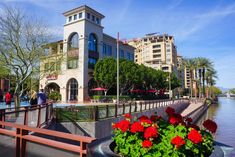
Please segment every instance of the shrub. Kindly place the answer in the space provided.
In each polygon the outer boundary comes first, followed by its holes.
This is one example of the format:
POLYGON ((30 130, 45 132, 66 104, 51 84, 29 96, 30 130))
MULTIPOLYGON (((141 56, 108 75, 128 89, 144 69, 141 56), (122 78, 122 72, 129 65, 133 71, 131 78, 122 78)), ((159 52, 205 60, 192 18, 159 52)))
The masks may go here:
POLYGON ((52 92, 48 94, 48 98, 52 100, 58 101, 61 100, 61 94, 60 93, 56 91, 52 91, 52 92))
POLYGON ((120 121, 113 125, 114 131, 114 137, 113 139, 116 144, 114 151, 122 156, 129 157, 153 157, 170 156, 179 157, 208 156, 212 153, 213 149, 213 138, 212 134, 216 131, 217 127, 216 123, 210 120, 207 120, 203 123, 204 129, 200 129, 197 125, 191 124, 192 120, 191 118, 184 118, 179 114, 177 114, 173 108, 168 107, 166 110, 166 114, 168 115, 168 119, 166 120, 156 115, 152 115, 151 117, 143 116, 139 117, 137 121, 131 122, 131 115, 125 115, 125 120, 120 121))
MULTIPOLYGON (((107 96, 101 95, 95 95, 94 94, 93 99, 97 100, 101 100, 104 99, 112 101, 113 99, 117 99, 117 96, 115 95, 105 95, 107 96)), ((124 95, 123 96, 119 96, 119 100, 124 101, 124 100, 127 101, 132 99, 128 96, 124 95)))

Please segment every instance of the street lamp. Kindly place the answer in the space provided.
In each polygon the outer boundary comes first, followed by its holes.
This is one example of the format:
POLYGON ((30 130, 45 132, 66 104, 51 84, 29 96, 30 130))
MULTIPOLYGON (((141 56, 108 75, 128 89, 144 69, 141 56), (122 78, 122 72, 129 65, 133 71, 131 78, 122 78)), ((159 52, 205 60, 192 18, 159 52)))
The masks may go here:
POLYGON ((171 73, 169 71, 169 76, 168 77, 169 81, 168 79, 169 85, 169 99, 172 99, 172 95, 171 84, 171 73))

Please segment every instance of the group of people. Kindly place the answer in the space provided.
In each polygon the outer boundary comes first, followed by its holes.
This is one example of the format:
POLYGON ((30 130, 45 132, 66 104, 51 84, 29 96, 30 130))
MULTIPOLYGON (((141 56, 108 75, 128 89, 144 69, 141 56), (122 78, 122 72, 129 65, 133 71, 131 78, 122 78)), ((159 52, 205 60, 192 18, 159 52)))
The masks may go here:
MULTIPOLYGON (((46 103, 47 97, 45 93, 44 94, 43 89, 39 89, 41 90, 37 93, 36 91, 32 90, 30 93, 30 97, 29 102, 31 106, 41 105, 45 105, 46 103)), ((5 95, 5 101, 6 105, 11 105, 12 95, 11 96, 10 92, 7 92, 5 95)))

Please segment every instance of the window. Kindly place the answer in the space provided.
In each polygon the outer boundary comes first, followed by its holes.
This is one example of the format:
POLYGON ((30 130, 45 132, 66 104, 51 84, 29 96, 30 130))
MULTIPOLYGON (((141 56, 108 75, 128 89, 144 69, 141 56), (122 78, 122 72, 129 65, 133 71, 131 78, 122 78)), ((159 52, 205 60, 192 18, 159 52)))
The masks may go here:
POLYGON ((69 16, 69 22, 73 21, 72 20, 72 16, 69 16))
POLYGON ((103 54, 104 56, 108 53, 105 52, 107 52, 106 48, 106 44, 104 42, 103 45, 103 54))
POLYGON ((131 54, 128 52, 126 52, 127 56, 126 57, 127 60, 131 60, 131 54))
POLYGON ((78 94, 78 83, 76 79, 73 78, 69 80, 67 84, 67 97, 69 101, 72 101, 77 100, 78 94))
POLYGON ((97 39, 95 35, 96 34, 91 33, 89 36, 88 45, 88 51, 90 51, 97 52, 97 39))
POLYGON ((167 49, 167 52, 171 52, 171 50, 169 49, 167 49))
POLYGON ((92 21, 95 21, 95 17, 96 16, 92 15, 92 21))
POLYGON ((87 18, 90 19, 90 13, 87 13, 87 18))
POLYGON ((79 47, 78 41, 78 37, 79 38, 77 33, 72 33, 72 35, 70 35, 68 42, 68 50, 73 49, 75 49, 79 47))
POLYGON ((107 55, 112 56, 112 46, 108 45, 107 46, 107 55))
POLYGON ((77 14, 74 15, 74 20, 77 20, 77 14))
POLYGON ((131 58, 129 59, 132 61, 134 61, 134 54, 132 52, 130 55, 131 58))
POLYGON ((160 48, 162 46, 160 45, 153 45, 153 48, 160 48))
POLYGON ((159 54, 157 55, 153 55, 153 58, 157 58, 162 56, 159 54))
POLYGON ((76 69, 78 66, 78 58, 76 57, 70 57, 72 58, 68 58, 67 63, 67 68, 70 69, 76 69))
POLYGON ((161 52, 161 49, 156 49, 158 50, 153 50, 153 53, 161 52))
POLYGON ((121 49, 120 54, 120 58, 124 58, 124 50, 121 49))
POLYGON ((81 19, 83 14, 82 12, 80 13, 79 14, 79 19, 81 19))
POLYGON ((100 22, 99 18, 96 18, 96 23, 99 24, 100 24, 100 22))
POLYGON ((95 65, 96 64, 98 59, 93 58, 89 58, 88 61, 88 68, 90 69, 94 69, 95 65))

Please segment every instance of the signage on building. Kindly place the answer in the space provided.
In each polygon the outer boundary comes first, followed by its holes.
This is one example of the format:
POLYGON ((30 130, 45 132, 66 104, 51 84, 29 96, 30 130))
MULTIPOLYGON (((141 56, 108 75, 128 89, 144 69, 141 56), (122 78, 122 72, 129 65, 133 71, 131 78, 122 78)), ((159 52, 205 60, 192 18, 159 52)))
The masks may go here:
POLYGON ((46 79, 49 80, 56 80, 58 77, 58 75, 52 74, 54 75, 50 75, 46 76, 46 79))
POLYGON ((78 57, 79 55, 79 50, 77 49, 73 49, 75 50, 71 50, 67 52, 68 57, 78 57))

